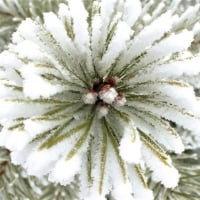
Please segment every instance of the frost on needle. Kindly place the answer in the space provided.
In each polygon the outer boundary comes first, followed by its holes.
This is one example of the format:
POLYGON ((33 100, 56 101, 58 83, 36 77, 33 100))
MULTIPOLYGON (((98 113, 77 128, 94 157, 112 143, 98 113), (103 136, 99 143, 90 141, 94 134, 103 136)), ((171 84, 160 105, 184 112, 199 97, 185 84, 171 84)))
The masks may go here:
MULTIPOLYGON (((169 188, 177 187, 180 175, 173 165, 169 152, 179 154, 185 149, 180 137, 170 125, 172 121, 190 131, 196 135, 200 125, 200 108, 192 87, 187 83, 180 80, 181 75, 197 75, 200 71, 200 55, 194 55, 188 50, 196 33, 190 28, 186 29, 182 26, 185 16, 176 13, 179 1, 168 2, 129 0, 92 0, 87 2, 80 0, 68 0, 65 5, 60 3, 58 13, 44 13, 42 21, 27 18, 20 25, 14 34, 9 48, 0 54, 0 122, 3 126, 0 136, 0 145, 4 146, 10 150, 12 162, 23 166, 29 175, 40 177, 47 175, 50 181, 65 185, 78 180, 80 189, 79 198, 84 200, 105 199, 108 194, 116 200, 148 200, 153 199, 153 195, 147 184, 143 173, 148 167, 152 172, 152 179, 169 188)), ((187 16, 188 20, 193 16, 188 12, 187 16)), ((190 7, 196 12, 198 6, 190 7)))

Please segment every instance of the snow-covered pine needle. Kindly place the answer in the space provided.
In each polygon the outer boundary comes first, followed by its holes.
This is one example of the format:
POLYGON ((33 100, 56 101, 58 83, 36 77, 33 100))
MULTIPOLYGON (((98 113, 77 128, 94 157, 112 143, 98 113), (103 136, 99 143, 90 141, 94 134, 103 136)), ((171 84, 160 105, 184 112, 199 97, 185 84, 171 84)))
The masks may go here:
POLYGON ((4 146, 12 151, 11 156, 12 162, 23 166, 29 175, 42 176, 47 175, 52 182, 58 182, 64 185, 78 179, 80 188, 79 199, 104 199, 109 194, 116 200, 124 199, 129 200, 137 199, 152 200, 153 196, 142 173, 148 167, 152 172, 152 178, 156 181, 161 182, 165 187, 172 188, 178 184, 179 178, 178 172, 174 167, 168 152, 180 153, 185 150, 180 137, 170 125, 170 120, 191 131, 191 135, 196 134, 200 126, 200 107, 192 87, 188 84, 180 80, 182 75, 194 75, 200 73, 199 60, 199 55, 194 55, 188 52, 196 34, 189 23, 188 29, 181 27, 181 21, 187 16, 195 25, 195 20, 189 11, 185 14, 177 16, 177 5, 174 1, 170 4, 165 1, 161 3, 157 1, 107 0, 89 0, 90 5, 85 7, 83 0, 68 0, 66 4, 60 4, 58 13, 44 13, 44 21, 27 18, 22 22, 13 36, 9 49, 0 54, 0 103, 1 107, 0 120, 3 128, 0 134, 0 145, 4 146))

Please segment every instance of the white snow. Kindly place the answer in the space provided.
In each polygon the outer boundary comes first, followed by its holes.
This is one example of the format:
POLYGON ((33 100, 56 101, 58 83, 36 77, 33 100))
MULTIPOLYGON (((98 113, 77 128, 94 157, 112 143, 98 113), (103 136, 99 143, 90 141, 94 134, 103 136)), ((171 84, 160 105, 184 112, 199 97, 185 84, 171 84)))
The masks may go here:
POLYGON ((21 58, 26 59, 33 60, 37 61, 36 60, 40 61, 38 60, 42 60, 44 59, 44 55, 40 48, 39 47, 35 42, 27 40, 25 40, 21 42, 14 47, 13 48, 17 53, 18 51, 18 56, 21 58))
POLYGON ((23 131, 25 130, 16 129, 12 131, 10 131, 5 128, 3 128, 0 135, 0 144, 1 146, 5 146, 8 149, 12 151, 18 151, 22 149, 27 145, 30 140, 30 138, 27 132, 23 131))
POLYGON ((111 40, 107 50, 103 56, 101 61, 100 62, 100 72, 103 74, 105 74, 106 70, 110 70, 109 69, 121 52, 126 49, 126 43, 129 39, 131 34, 131 30, 129 26, 124 22, 120 22, 122 21, 118 22, 114 35, 111 40))
POLYGON ((33 175, 38 177, 42 177, 44 175, 48 174, 52 168, 56 163, 57 160, 59 156, 56 151, 55 153, 47 149, 40 150, 36 149, 28 156, 28 157, 24 165, 24 166, 26 170, 28 175, 33 175))
POLYGON ((57 162, 55 166, 50 173, 48 180, 54 182, 62 184, 60 185, 65 185, 70 183, 73 179, 76 173, 77 174, 79 172, 81 164, 81 156, 79 155, 77 155, 75 156, 69 160, 66 160, 65 157, 61 159, 57 162))
MULTIPOLYGON (((64 49, 62 50, 67 51, 71 53, 75 53, 75 48, 71 40, 67 34, 65 27, 62 21, 53 13, 45 13, 44 16, 44 22, 46 27, 54 37, 59 44, 64 49)), ((60 6, 61 11, 62 10, 64 6, 62 3, 60 6)))
POLYGON ((200 61, 200 57, 199 56, 193 57, 190 56, 187 60, 187 58, 182 60, 174 61, 168 63, 160 64, 156 64, 156 63, 147 69, 145 69, 145 73, 143 72, 138 73, 135 78, 131 80, 130 83, 140 82, 144 80, 146 81, 155 80, 160 80, 164 78, 166 79, 169 78, 178 78, 184 75, 194 76, 200 73, 200 69, 199 65, 200 61))
POLYGON ((132 195, 132 188, 130 183, 128 182, 124 184, 122 183, 115 186, 111 193, 115 200, 123 200, 121 199, 128 200, 134 200, 134 199, 132 195))
POLYGON ((87 51, 89 44, 89 38, 88 25, 87 20, 88 14, 84 7, 83 2, 80 0, 71 0, 67 3, 69 3, 69 7, 71 16, 73 20, 73 29, 75 36, 75 42, 81 53, 87 51))
POLYGON ((0 118, 3 119, 11 119, 19 117, 30 117, 36 115, 41 115, 48 107, 48 105, 47 104, 43 105, 31 103, 31 102, 29 103, 23 102, 23 99, 21 103, 19 98, 19 100, 17 99, 9 98, 11 99, 0 99, 1 110, 0 114, 0 118), (17 101, 17 105, 16 107, 16 103, 17 101))
POLYGON ((138 164, 141 160, 141 143, 138 132, 137 131, 133 124, 129 125, 125 125, 124 130, 123 136, 120 142, 119 151, 120 149, 120 154, 123 159, 129 163, 133 163, 138 164))
POLYGON ((124 5, 123 15, 123 19, 131 28, 134 25, 141 13, 142 7, 141 9, 141 4, 140 0, 127 0, 124 2, 123 0, 122 2, 124 5))
POLYGON ((181 32, 177 34, 173 34, 166 38, 162 40, 158 43, 148 50, 146 55, 142 60, 140 63, 140 65, 144 65, 160 59, 164 57, 169 56, 175 53, 181 52, 187 49, 191 44, 193 40, 193 34, 192 32, 185 29, 181 32))
POLYGON ((132 185, 133 194, 134 200, 152 200, 154 199, 153 194, 153 192, 145 186, 144 187, 144 183, 142 181, 140 176, 136 170, 135 166, 131 165, 128 166, 129 174, 129 178, 132 185))
POLYGON ((160 39, 164 34, 165 33, 169 31, 171 27, 171 23, 170 19, 171 15, 170 12, 166 12, 168 13, 165 13, 156 19, 149 25, 144 27, 144 29, 140 32, 138 34, 130 43, 129 46, 131 47, 126 51, 125 51, 119 63, 118 67, 123 66, 129 63, 132 59, 133 58, 139 55, 152 45, 152 43, 158 39, 160 39))
POLYGON ((125 105, 127 101, 125 97, 126 96, 122 96, 118 95, 115 99, 114 104, 115 106, 120 107, 125 105))
POLYGON ((84 94, 82 98, 84 103, 87 104, 95 104, 95 103, 97 99, 97 95, 98 97, 97 93, 93 92, 86 92, 88 93, 84 94))
POLYGON ((104 88, 97 94, 99 94, 99 98, 103 100, 105 103, 111 104, 115 101, 115 97, 116 98, 118 94, 116 90, 114 89, 116 88, 111 87, 109 88, 105 88, 104 90, 104 88))
POLYGON ((144 145, 142 147, 142 155, 145 162, 148 167, 152 170, 152 174, 151 176, 153 180, 157 182, 161 182, 164 186, 168 188, 172 188, 176 187, 179 181, 179 178, 180 176, 178 172, 171 163, 171 160, 168 156, 168 161, 167 159, 168 164, 163 163, 153 152, 144 145))
POLYGON ((32 75, 32 77, 23 81, 23 91, 25 95, 26 96, 31 98, 32 99, 36 99, 41 97, 48 98, 65 90, 65 87, 60 85, 56 85, 49 82, 51 81, 47 81, 42 78, 38 76, 32 75))

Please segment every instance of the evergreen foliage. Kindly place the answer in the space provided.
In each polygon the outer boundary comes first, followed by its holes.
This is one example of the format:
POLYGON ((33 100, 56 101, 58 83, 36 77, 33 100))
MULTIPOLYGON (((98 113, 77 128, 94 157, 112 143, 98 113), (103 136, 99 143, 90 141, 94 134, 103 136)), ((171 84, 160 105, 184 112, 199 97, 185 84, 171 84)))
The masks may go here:
POLYGON ((66 1, 64 0, 15 0, 17 1, 11 0, 1 0, 0 3, 0 51, 2 51, 11 40, 11 36, 14 31, 16 31, 17 26, 25 19, 29 17, 30 18, 38 18, 38 17, 42 19, 43 13, 46 12, 52 11, 56 12, 58 8, 58 4, 66 1))
POLYGON ((200 22, 200 2, 196 0, 192 1, 122 0, 0 0, 0 123, 2 127, 0 135, 0 145, 6 149, 0 148, 0 199, 39 200, 55 199, 62 200, 103 200, 107 199, 120 200, 162 200, 187 199, 196 200, 200 199, 200 160, 199 156, 200 110, 199 92, 200 86, 199 76, 200 72, 200 22))
POLYGON ((9 151, 2 148, 0 148, 0 199, 3 200, 54 200, 52 199, 59 200, 76 200, 78 199, 76 195, 78 189, 76 185, 72 184, 69 186, 62 186, 58 184, 49 183, 46 178, 40 179, 35 178, 37 177, 29 177, 19 166, 15 166, 11 163, 9 154, 11 153, 9 151))

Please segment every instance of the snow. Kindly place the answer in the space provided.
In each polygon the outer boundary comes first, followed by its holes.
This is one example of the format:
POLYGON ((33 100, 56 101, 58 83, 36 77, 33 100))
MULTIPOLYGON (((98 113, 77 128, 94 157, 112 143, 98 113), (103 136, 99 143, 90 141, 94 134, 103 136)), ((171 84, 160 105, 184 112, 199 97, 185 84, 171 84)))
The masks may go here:
POLYGON ((123 66, 129 63, 132 59, 133 58, 139 55, 152 45, 153 42, 161 38, 164 34, 165 33, 169 31, 171 27, 171 23, 170 19, 171 15, 170 12, 166 12, 168 13, 165 13, 156 19, 149 25, 145 27, 144 28, 141 32, 140 31, 136 37, 131 41, 129 45, 130 47, 124 54, 120 61, 119 65, 117 66, 123 66))
POLYGON ((153 180, 157 182, 161 182, 165 187, 170 188, 174 188, 178 185, 179 179, 180 176, 178 172, 171 164, 171 160, 168 156, 168 161, 167 159, 168 164, 163 163, 153 152, 144 145, 143 145, 142 149, 142 153, 143 159, 144 159, 147 166, 152 170, 152 174, 151 176, 153 180))
POLYGON ((52 83, 50 83, 50 81, 45 80, 39 76, 33 75, 27 79, 25 78, 23 82, 23 91, 25 95, 26 96, 31 98, 32 99, 37 99, 41 97, 46 98, 48 98, 65 90, 65 87, 61 85, 57 85, 52 83))
MULTIPOLYGON (((164 101, 160 100, 160 101, 151 102, 151 101, 143 103, 139 101, 137 101, 127 102, 128 105, 136 107, 138 109, 140 109, 148 112, 152 112, 154 115, 162 117, 168 120, 169 120, 173 121, 187 129, 192 130, 194 134, 197 131, 200 126, 199 121, 199 117, 194 115, 190 112, 188 112, 182 108, 178 106, 171 104, 166 103, 166 101, 164 101)), ((196 111, 199 112, 199 110, 196 111)))
POLYGON ((102 90, 97 94, 99 94, 99 98, 103 100, 105 103, 112 104, 117 96, 118 94, 116 90, 112 87, 108 88, 104 88, 106 89, 102 88, 102 90))
POLYGON ((101 36, 102 32, 101 34, 101 29, 103 24, 102 19, 100 16, 101 15, 95 15, 92 21, 91 40, 91 44, 92 54, 94 61, 94 62, 96 66, 99 61, 100 57, 100 51, 99 47, 101 42, 100 40, 101 36))
POLYGON ((19 117, 30 117, 36 115, 41 115, 48 107, 48 105, 47 104, 43 105, 31 103, 32 102, 27 103, 22 101, 21 103, 20 100, 21 99, 16 99, 10 98, 8 99, 0 99, 1 110, 0 114, 0 118, 3 119, 11 119, 19 117), (18 103, 16 107, 16 102, 18 103))
POLYGON ((73 29, 75 36, 75 42, 81 53, 87 51, 89 43, 89 39, 88 26, 87 20, 88 14, 84 7, 83 2, 80 0, 70 0, 69 3, 69 7, 71 16, 73 20, 73 29))
POLYGON ((117 184, 119 185, 115 186, 111 193, 115 200, 121 200, 123 199, 126 200, 124 199, 129 200, 134 200, 133 196, 132 195, 132 188, 130 183, 125 183, 127 184, 120 183, 122 184, 117 184))
POLYGON ((132 185, 133 194, 134 200, 152 200, 154 199, 153 194, 153 192, 145 186, 144 185, 144 184, 141 179, 141 178, 136 169, 136 166, 130 165, 128 166, 129 174, 129 178, 132 185))
POLYGON ((100 104, 97 108, 98 113, 97 114, 98 118, 100 119, 108 114, 109 110, 107 106, 101 105, 100 104))
MULTIPOLYGON (((64 51, 68 50, 66 51, 73 53, 75 52, 75 48, 71 40, 68 36, 64 25, 62 21, 53 13, 45 13, 44 16, 44 20, 46 28, 47 28, 54 37, 59 44, 63 49, 64 51)), ((61 11, 62 10, 63 10, 64 5, 62 3, 60 6, 61 11)))
POLYGON ((30 118, 24 121, 24 128, 30 136, 32 138, 38 135, 39 134, 40 134, 52 129, 57 126, 63 123, 64 119, 62 120, 56 119, 52 120, 47 118, 48 119, 44 119, 40 118, 38 119, 37 117, 34 117, 30 118), (33 131, 34 129, 34 133, 33 131))
POLYGON ((51 169, 55 164, 59 156, 60 155, 53 152, 47 149, 41 150, 36 149, 31 153, 30 154, 25 162, 24 167, 26 170, 28 175, 33 175, 39 177, 41 177, 49 173, 51 169))
POLYGON ((111 17, 114 11, 114 8, 116 4, 116 1, 115 0, 111 0, 107 1, 108 0, 102 0, 100 4, 101 10, 101 15, 104 21, 105 21, 105 25, 107 24, 111 17))
POLYGON ((140 63, 140 65, 144 65, 160 59, 164 57, 169 56, 175 53, 181 52, 188 49, 191 44, 193 40, 193 34, 192 32, 185 29, 181 32, 176 34, 173 34, 166 38, 162 40, 147 51, 147 55, 144 57, 140 63))
POLYGON ((84 197, 80 198, 83 200, 95 200, 93 199, 98 200, 105 200, 107 199, 103 196, 98 195, 100 194, 91 194, 91 195, 84 197))
POLYGON ((119 95, 115 98, 114 104, 115 106, 120 107, 125 105, 127 101, 125 97, 126 96, 121 95, 123 96, 119 95))
POLYGON ((105 200, 108 193, 116 200, 153 200, 152 191, 143 183, 142 175, 137 173, 136 165, 145 164, 152 172, 152 179, 162 184, 169 189, 177 186, 180 176, 174 167, 168 155, 164 161, 160 155, 165 155, 163 148, 149 145, 150 139, 145 145, 142 135, 142 131, 151 139, 161 145, 169 152, 182 153, 184 146, 181 139, 165 120, 173 121, 192 131, 191 136, 200 128, 200 102, 196 99, 193 87, 175 79, 179 79, 184 75, 194 76, 200 73, 200 59, 198 54, 194 55, 187 50, 200 31, 199 22, 194 25, 196 15, 199 10, 199 5, 189 8, 185 13, 178 16, 173 8, 165 9, 165 2, 156 3, 153 7, 154 1, 149 1, 144 5, 138 0, 108 0, 94 1, 93 7, 92 20, 89 24, 89 14, 82 0, 68 0, 66 4, 60 4, 58 14, 52 12, 44 13, 43 20, 26 19, 19 25, 7 50, 0 54, 0 103, 1 107, 0 122, 2 126, 0 137, 0 145, 8 148, 11 152, 11 159, 14 164, 18 164, 25 168, 28 174, 40 177, 47 175, 50 181, 64 185, 71 183, 77 174, 80 181, 80 200, 105 200), (94 78, 105 80, 96 91, 88 91, 86 85, 91 84, 94 78), (118 76, 121 81, 116 87, 106 82, 110 75, 118 76), (67 107, 60 111, 63 115, 53 112, 54 107, 59 108, 59 98, 67 107), (85 117, 92 116, 91 108, 96 107, 91 127, 85 117), (123 93, 122 88, 127 86, 133 87, 133 93, 123 93), (47 137, 32 141, 38 135, 42 136, 45 131, 47 137), (130 69, 126 72, 122 70, 125 65, 130 69), (92 182, 88 178, 88 170, 91 176, 92 182), (133 63, 138 55, 140 59, 133 63), (92 152, 89 159, 87 152, 92 152), (85 69, 80 71, 80 65, 85 69), (186 27, 182 27, 185 21, 186 27))
POLYGON ((13 36, 12 41, 13 39, 13 43, 19 43, 25 40, 29 40, 34 42, 37 43, 38 41, 38 39, 36 35, 37 35, 36 33, 38 32, 38 28, 36 24, 32 19, 28 18, 23 21, 22 22, 19 26, 17 30, 18 31, 14 33, 13 36))
POLYGON ((86 104, 95 104, 96 100, 97 100, 97 96, 98 96, 96 92, 89 92, 91 91, 87 92, 88 93, 84 94, 82 98, 83 98, 83 102, 86 104))
POLYGON ((135 127, 131 127, 135 125, 131 125, 133 124, 125 126, 123 136, 120 142, 119 151, 120 149, 120 154, 123 159, 129 163, 133 163, 138 164, 141 160, 141 144, 140 140, 139 135, 135 127))
POLYGON ((77 174, 79 172, 81 165, 81 156, 77 155, 75 156, 69 160, 66 160, 65 157, 61 159, 57 162, 55 166, 52 170, 50 174, 48 179, 53 182, 60 183, 62 185, 66 185, 70 183, 73 179, 76 173, 77 174))
POLYGON ((16 129, 12 131, 9 131, 5 128, 4 127, 1 131, 0 138, 0 144, 1 146, 5 146, 8 149, 12 151, 18 151, 22 149, 27 145, 30 140, 30 138, 29 136, 24 130, 16 129))
POLYGON ((103 74, 105 74, 106 70, 110 70, 109 69, 121 52, 126 49, 126 42, 130 39, 131 31, 130 27, 124 22, 118 22, 114 35, 111 40, 110 42, 107 50, 103 56, 101 61, 100 62, 100 72, 103 74))
POLYGON ((32 60, 42 60, 44 59, 44 55, 39 48, 39 46, 35 43, 32 41, 26 40, 21 42, 14 48, 16 52, 18 52, 20 58, 32 60))
POLYGON ((123 19, 131 28, 134 25, 141 13, 141 4, 140 0, 133 0, 135 1, 130 0, 126 0, 125 3, 123 0, 124 6, 124 11, 123 9, 124 16, 123 14, 123 19))
POLYGON ((145 72, 145 74, 142 70, 140 73, 138 73, 134 79, 129 82, 131 83, 140 82, 144 80, 147 81, 160 80, 164 78, 166 79, 168 78, 172 79, 173 78, 179 78, 184 75, 194 76, 200 73, 200 66, 199 68, 200 57, 198 56, 196 56, 192 57, 190 56, 187 58, 175 61, 173 61, 161 64, 156 64, 152 65, 147 69, 146 67, 145 72))
POLYGON ((149 81, 142 83, 136 84, 134 90, 137 94, 137 92, 145 93, 149 95, 157 94, 156 98, 155 96, 154 98, 159 100, 166 101, 169 103, 179 106, 197 115, 197 116, 200 115, 200 106, 196 99, 193 87, 186 83, 182 81, 177 81, 173 80, 175 81, 149 81))
POLYGON ((11 159, 12 163, 16 165, 20 165, 24 166, 26 161, 27 161, 28 156, 32 153, 35 148, 36 145, 34 144, 29 144, 27 145, 22 149, 18 151, 15 151, 11 152, 11 159))

